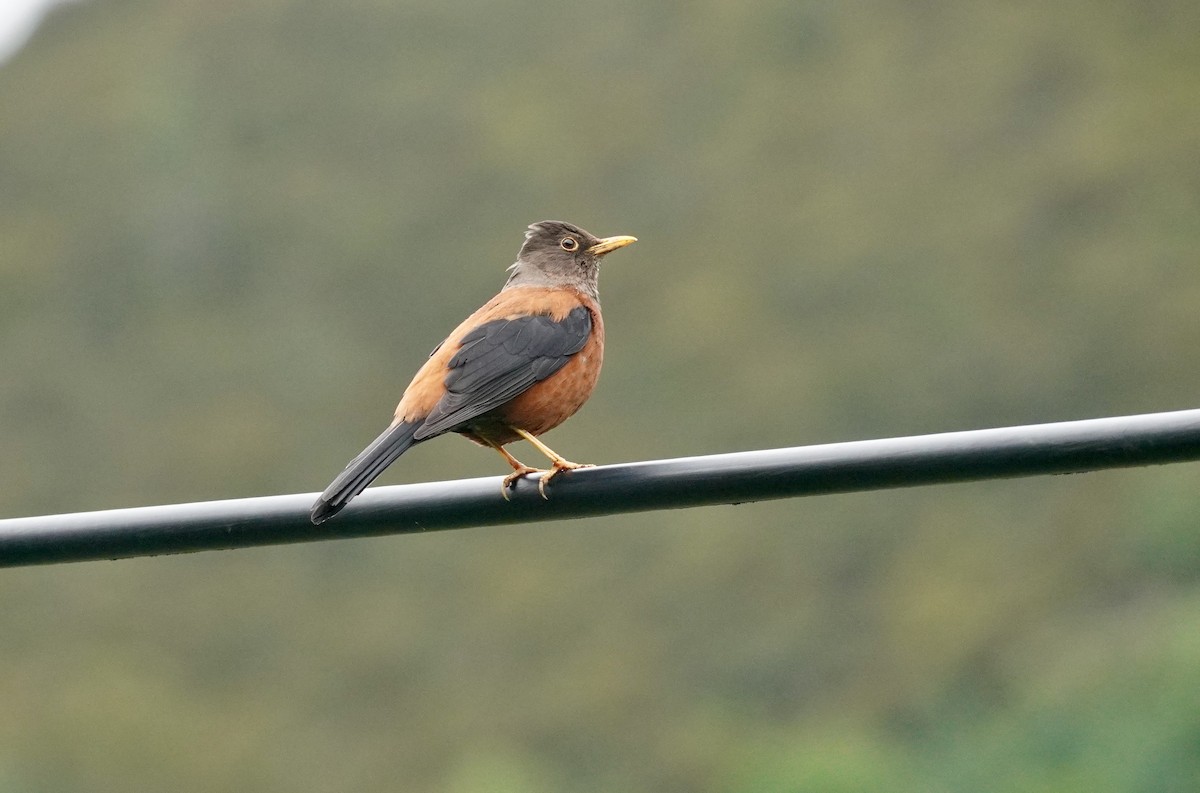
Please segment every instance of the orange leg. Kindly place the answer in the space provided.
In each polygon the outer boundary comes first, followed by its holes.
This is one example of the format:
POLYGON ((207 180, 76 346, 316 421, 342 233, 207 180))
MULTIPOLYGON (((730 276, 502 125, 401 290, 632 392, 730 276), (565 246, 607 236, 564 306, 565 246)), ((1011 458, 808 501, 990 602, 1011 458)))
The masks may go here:
POLYGON ((514 469, 513 473, 505 477, 502 483, 502 494, 505 500, 510 500, 509 491, 515 484, 517 480, 531 473, 546 473, 543 469, 533 468, 522 463, 500 445, 485 438, 488 444, 503 456, 514 469))
POLYGON ((551 470, 541 477, 538 483, 539 492, 544 499, 548 499, 545 490, 546 485, 561 472, 582 468, 595 467, 590 464, 579 464, 567 460, 540 441, 537 437, 526 431, 518 428, 513 428, 522 438, 530 443, 551 460, 552 466, 551 470))

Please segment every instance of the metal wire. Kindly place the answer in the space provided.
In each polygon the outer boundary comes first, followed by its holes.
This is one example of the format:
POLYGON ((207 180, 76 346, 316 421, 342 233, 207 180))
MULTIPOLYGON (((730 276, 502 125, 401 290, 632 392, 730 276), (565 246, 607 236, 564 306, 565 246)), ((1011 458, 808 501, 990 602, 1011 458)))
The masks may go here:
POLYGON ((501 497, 500 477, 370 488, 340 514, 318 527, 309 523, 308 510, 317 494, 288 495, 0 520, 0 567, 118 558, 519 523, 719 504, 732 504, 800 496, 1200 460, 1200 409, 1163 413, 631 463, 577 471, 555 478, 546 501, 538 495, 535 476, 522 480, 508 502, 501 497))

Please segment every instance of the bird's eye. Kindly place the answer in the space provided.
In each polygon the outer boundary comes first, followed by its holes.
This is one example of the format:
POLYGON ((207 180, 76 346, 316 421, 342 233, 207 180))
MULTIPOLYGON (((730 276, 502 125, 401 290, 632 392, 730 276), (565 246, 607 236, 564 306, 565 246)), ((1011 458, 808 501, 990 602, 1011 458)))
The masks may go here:
POLYGON ((573 251, 577 249, 579 245, 578 241, 574 237, 566 236, 560 242, 560 247, 566 251, 573 251))

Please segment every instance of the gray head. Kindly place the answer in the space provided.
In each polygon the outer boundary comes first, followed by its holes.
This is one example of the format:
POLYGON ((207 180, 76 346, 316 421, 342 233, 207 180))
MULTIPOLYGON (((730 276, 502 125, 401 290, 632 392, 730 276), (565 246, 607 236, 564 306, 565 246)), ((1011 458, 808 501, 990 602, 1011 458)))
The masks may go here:
POLYGON ((505 289, 518 286, 569 286, 580 290, 594 299, 598 299, 597 283, 600 259, 608 253, 636 241, 635 237, 625 236, 598 238, 575 225, 560 221, 542 221, 529 226, 516 262, 509 269, 511 274, 505 285, 505 289))

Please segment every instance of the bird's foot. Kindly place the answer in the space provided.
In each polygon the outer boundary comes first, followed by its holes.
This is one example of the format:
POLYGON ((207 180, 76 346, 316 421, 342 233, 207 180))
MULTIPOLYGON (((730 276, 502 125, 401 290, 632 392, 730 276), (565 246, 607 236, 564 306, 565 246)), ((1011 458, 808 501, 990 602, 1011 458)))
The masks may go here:
POLYGON ((502 496, 506 501, 510 500, 510 496, 509 491, 515 487, 517 481, 523 477, 533 473, 548 473, 543 469, 539 469, 521 464, 519 468, 514 466, 514 471, 503 479, 502 486, 502 496))
POLYGON ((551 470, 545 473, 540 479, 538 483, 538 490, 543 499, 548 500, 548 496, 545 490, 546 485, 559 474, 565 471, 569 471, 578 469, 596 467, 592 464, 582 464, 571 462, 560 458, 553 460, 551 470))

